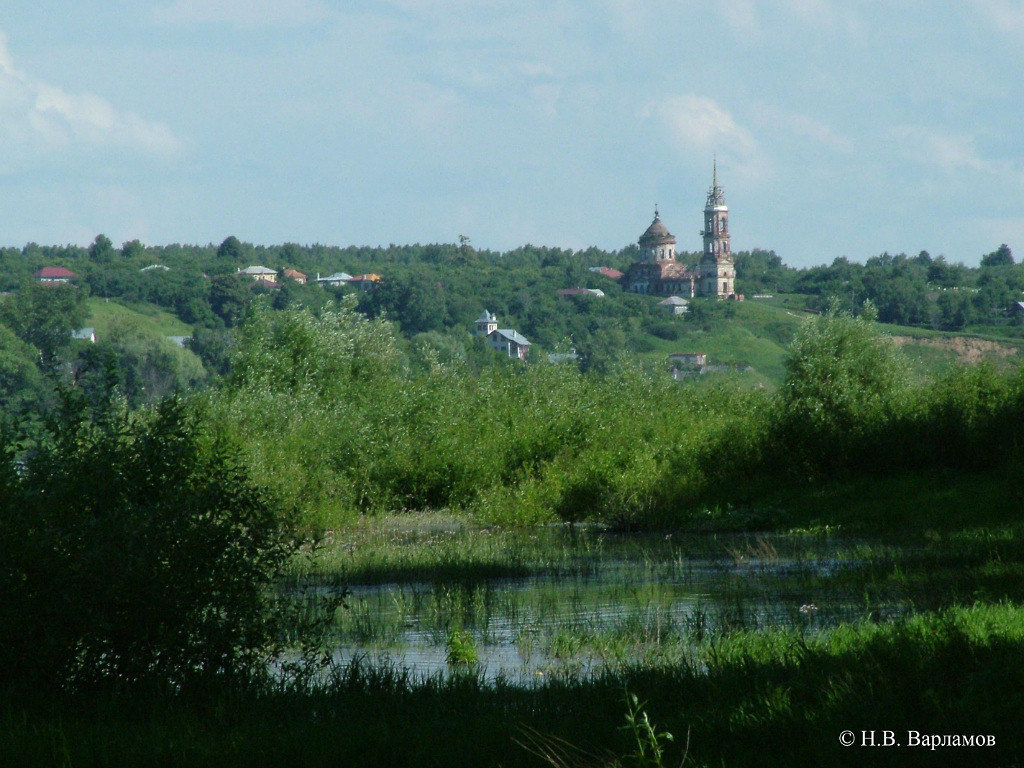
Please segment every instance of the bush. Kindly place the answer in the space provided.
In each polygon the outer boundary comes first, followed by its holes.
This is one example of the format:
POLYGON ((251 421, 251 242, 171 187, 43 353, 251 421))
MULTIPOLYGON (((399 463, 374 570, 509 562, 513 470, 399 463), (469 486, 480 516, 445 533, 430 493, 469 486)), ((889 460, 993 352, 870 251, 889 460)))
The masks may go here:
POLYGON ((280 648, 280 618, 270 584, 298 545, 285 518, 265 492, 251 482, 234 459, 234 447, 206 433, 202 408, 173 399, 150 411, 109 413, 95 422, 72 416, 54 428, 51 439, 19 470, 10 448, 0 469, 0 507, 5 522, 0 530, 0 644, 7 665, 6 682, 39 690, 76 689, 100 685, 120 688, 146 684, 192 687, 211 680, 240 679, 262 674, 270 657, 280 648))
POLYGON ((786 377, 778 397, 778 415, 768 441, 786 455, 780 458, 786 466, 811 474, 821 470, 831 471, 860 454, 864 444, 878 437, 878 430, 895 422, 906 412, 908 390, 907 366, 898 349, 877 333, 872 322, 833 310, 808 322, 797 334, 786 362, 786 377))

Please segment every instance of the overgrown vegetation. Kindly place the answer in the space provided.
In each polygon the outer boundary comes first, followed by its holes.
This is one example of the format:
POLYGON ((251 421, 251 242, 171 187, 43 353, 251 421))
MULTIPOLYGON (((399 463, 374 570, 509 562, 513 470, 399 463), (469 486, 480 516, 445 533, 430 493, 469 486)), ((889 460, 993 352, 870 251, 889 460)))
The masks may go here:
POLYGON ((940 468, 967 471, 1016 466, 1022 451, 1019 426, 1024 418, 1024 378, 981 366, 957 369, 927 388, 913 387, 897 347, 878 335, 870 321, 833 311, 809 321, 795 340, 784 383, 776 393, 719 380, 718 386, 680 386, 659 372, 624 363, 601 375, 558 366, 494 366, 475 373, 466 363, 429 361, 410 367, 390 326, 345 307, 318 317, 303 310, 257 314, 244 326, 229 380, 211 399, 214 417, 235 435, 255 473, 306 515, 308 526, 330 529, 363 513, 450 508, 493 522, 524 524, 556 520, 597 520, 622 526, 679 524, 709 505, 754 503, 765 488, 782 480, 792 488, 825 478, 892 475, 902 471, 940 468))
MULTIPOLYGON (((373 295, 348 299, 292 288, 257 301, 226 269, 210 273, 210 317, 194 304, 197 353, 217 374, 209 388, 183 398, 168 395, 205 378, 181 356, 148 365, 168 349, 126 329, 103 346, 77 347, 65 331, 82 321, 84 296, 75 288, 25 288, 0 306, 12 330, 1 338, 8 427, 0 469, 0 649, 11 663, 0 687, 0 758, 16 764, 451 764, 535 764, 537 755, 513 747, 522 727, 567 744, 583 733, 606 762, 677 763, 684 747, 662 735, 690 733, 693 764, 861 764, 864 754, 835 746, 839 731, 874 727, 952 733, 989 727, 1004 752, 971 752, 960 764, 997 764, 1023 746, 1007 712, 1019 711, 1024 618, 1018 605, 1021 552, 1017 511, 1024 500, 1024 376, 982 365, 958 368, 921 387, 867 313, 846 314, 841 303, 801 324, 777 390, 755 388, 738 376, 684 385, 619 354, 630 332, 669 335, 647 308, 620 325, 615 314, 642 299, 617 294, 601 305, 518 300, 509 316, 588 331, 586 366, 523 365, 497 357, 479 340, 447 333, 480 310, 477 293, 464 307, 426 271, 373 295), (900 589, 922 610, 834 623, 820 633, 808 618, 796 628, 754 632, 740 621, 698 621, 675 637, 669 659, 656 604, 654 631, 639 612, 608 632, 580 627, 524 635, 521 644, 567 660, 596 648, 621 662, 614 668, 570 671, 532 687, 485 679, 478 668, 482 644, 452 606, 490 611, 473 580, 590 567, 587 553, 548 558, 502 543, 461 550, 459 537, 439 534, 450 561, 444 571, 435 553, 385 543, 370 553, 336 549, 365 519, 414 512, 521 528, 541 522, 594 523, 612 530, 657 529, 659 537, 696 529, 913 527, 925 540, 910 557, 855 553, 865 604, 900 589), (360 572, 365 580, 446 580, 434 593, 437 630, 454 674, 417 682, 401 669, 355 663, 308 675, 318 643, 341 626, 368 634, 381 628, 354 610, 335 616, 347 579, 360 572), (320 561, 298 564, 321 532, 337 547, 320 561), (648 704, 628 709, 632 729, 621 731, 624 686, 648 704), (962 549, 959 560, 927 545, 937 537, 962 549), (40 317, 52 297, 55 317, 35 324, 17 313, 40 317), (397 308, 419 302, 417 313, 388 319, 397 308), (639 663, 631 655, 640 645, 654 650, 639 663)), ((455 267, 500 259, 465 248, 436 252, 437 263, 455 267)), ((537 285, 562 268, 561 255, 535 250, 537 285)), ((704 307, 684 322, 714 324, 736 309, 726 304, 704 307)), ((234 266, 244 245, 226 240, 215 257, 234 266)), ((109 264, 117 253, 99 243, 94 256, 109 264)), ((990 260, 983 269, 1016 269, 1010 260, 990 260)), ((765 547, 736 558, 770 558, 765 547)))
POLYGON ((300 547, 292 519, 236 460, 237 447, 211 429, 203 407, 171 399, 152 411, 129 412, 115 407, 93 420, 81 404, 55 423, 24 460, 16 459, 13 445, 7 444, 0 477, 0 652, 11 662, 0 687, 20 693, 151 687, 179 690, 229 685, 265 676, 269 662, 281 649, 293 618, 272 592, 273 580, 300 547))

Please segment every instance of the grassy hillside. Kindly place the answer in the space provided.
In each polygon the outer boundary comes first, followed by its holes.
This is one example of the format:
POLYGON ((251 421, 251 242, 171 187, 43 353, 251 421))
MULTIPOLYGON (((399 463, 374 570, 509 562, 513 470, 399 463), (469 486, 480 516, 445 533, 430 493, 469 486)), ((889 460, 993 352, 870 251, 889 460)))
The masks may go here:
MULTIPOLYGON (((748 375, 756 382, 771 386, 780 384, 785 374, 784 363, 788 348, 797 331, 810 314, 804 312, 807 297, 796 295, 777 295, 769 299, 751 299, 738 303, 718 304, 695 299, 692 315, 672 318, 678 336, 673 340, 650 335, 648 347, 641 355, 646 359, 667 366, 667 356, 674 352, 701 352, 706 354, 708 365, 751 366, 754 370, 748 375), (702 305, 710 317, 700 318, 702 305)), ((916 375, 923 379, 938 377, 954 365, 984 362, 1000 368, 1017 368, 1024 365, 1024 339, 972 332, 947 332, 881 323, 880 328, 899 345, 916 375)), ((661 297, 650 297, 650 301, 655 302, 661 297)))
POLYGON ((93 297, 87 300, 88 317, 86 326, 95 328, 98 336, 102 337, 108 334, 112 328, 120 325, 131 324, 146 334, 163 338, 170 336, 186 336, 192 334, 192 327, 182 322, 170 312, 147 303, 139 303, 128 306, 112 299, 93 297))
POLYGON ((701 308, 694 306, 695 317, 672 318, 678 328, 678 336, 674 341, 651 336, 652 351, 644 353, 645 358, 663 363, 672 352, 696 352, 706 354, 708 365, 751 366, 755 379, 767 384, 780 382, 783 376, 786 350, 803 319, 802 315, 787 309, 753 301, 711 308, 715 315, 705 322, 696 317, 701 308))

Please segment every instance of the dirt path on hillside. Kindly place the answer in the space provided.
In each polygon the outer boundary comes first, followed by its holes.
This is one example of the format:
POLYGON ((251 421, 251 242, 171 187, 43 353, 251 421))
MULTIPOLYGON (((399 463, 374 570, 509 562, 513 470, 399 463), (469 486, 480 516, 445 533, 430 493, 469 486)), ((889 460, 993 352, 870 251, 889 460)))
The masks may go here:
POLYGON ((996 355, 1003 357, 1017 354, 1019 350, 1015 347, 991 341, 969 337, 960 336, 943 338, 916 338, 905 336, 892 336, 893 341, 899 345, 915 344, 955 352, 958 362, 971 363, 978 363, 988 355, 996 355))

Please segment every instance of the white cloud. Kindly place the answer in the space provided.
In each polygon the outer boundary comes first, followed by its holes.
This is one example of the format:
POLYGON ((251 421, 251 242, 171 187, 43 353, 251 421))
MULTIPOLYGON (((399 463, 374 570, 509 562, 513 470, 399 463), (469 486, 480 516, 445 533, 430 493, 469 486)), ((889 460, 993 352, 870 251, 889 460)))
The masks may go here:
POLYGON ((711 149, 726 145, 739 154, 749 156, 757 152, 757 143, 750 132, 736 123, 733 117, 711 98, 694 94, 669 97, 649 106, 648 112, 658 115, 667 125, 678 143, 702 149, 711 149))
POLYGON ((554 77, 555 72, 549 64, 542 62, 524 61, 517 64, 516 68, 520 74, 528 78, 554 77))
POLYGON ((809 26, 831 30, 838 30, 857 35, 863 31, 863 24, 858 16, 850 7, 850 3, 839 3, 832 0, 782 0, 783 7, 792 15, 802 20, 809 26))
POLYGON ((719 0, 719 7, 720 13, 725 23, 737 33, 748 37, 759 38, 763 35, 763 29, 753 0, 719 0))
POLYGON ((977 5, 992 27, 997 31, 1005 34, 1018 35, 1024 32, 1024 3, 1007 0, 977 0, 977 5))
POLYGON ((989 173, 999 173, 1002 169, 998 164, 982 158, 976 149, 974 139, 969 136, 946 133, 918 126, 896 126, 892 131, 892 137, 900 143, 908 157, 920 164, 935 167, 949 174, 970 171, 989 173))
POLYGON ((174 0, 174 2, 159 6, 152 11, 152 18, 160 24, 181 25, 203 23, 225 24, 247 29, 271 26, 300 26, 325 20, 332 14, 325 3, 320 0, 174 0))
POLYGON ((764 180, 770 174, 770 163, 751 131, 738 123, 728 111, 711 98, 694 94, 686 94, 665 98, 649 105, 643 112, 644 117, 656 117, 668 132, 670 141, 680 154, 688 158, 705 160, 713 153, 730 168, 732 177, 743 184, 752 185, 764 180))
POLYGON ((773 129, 803 139, 807 139, 826 147, 842 153, 851 153, 855 147, 852 140, 821 121, 804 114, 787 111, 769 104, 759 103, 755 105, 757 113, 764 123, 773 129))
POLYGON ((38 80, 16 68, 7 45, 6 37, 0 32, 0 137, 6 145, 19 147, 22 154, 35 152, 44 154, 81 146, 127 148, 159 156, 173 156, 181 150, 181 143, 164 123, 147 121, 133 113, 118 110, 101 97, 89 93, 73 94, 38 80))

